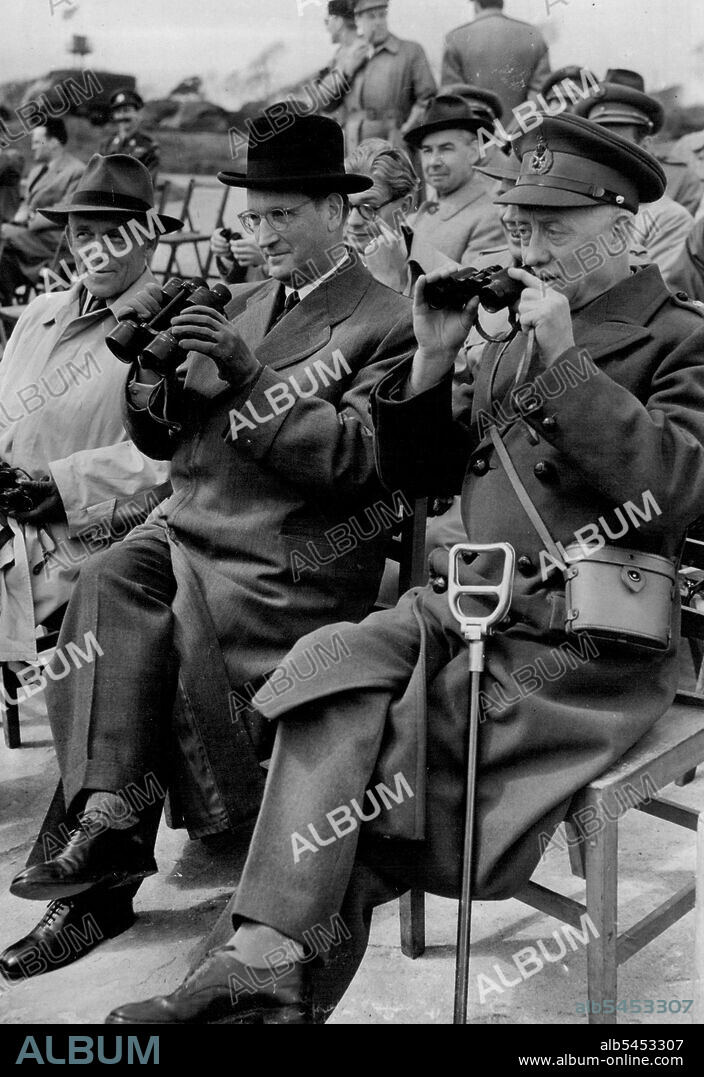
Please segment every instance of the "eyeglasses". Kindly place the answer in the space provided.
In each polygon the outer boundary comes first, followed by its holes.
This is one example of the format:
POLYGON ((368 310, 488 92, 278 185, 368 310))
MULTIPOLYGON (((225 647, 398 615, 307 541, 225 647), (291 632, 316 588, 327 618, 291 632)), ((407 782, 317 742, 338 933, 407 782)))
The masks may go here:
POLYGON ((290 226, 292 222, 291 217, 294 211, 311 202, 311 198, 295 206, 287 207, 276 207, 262 214, 251 211, 247 211, 237 215, 244 229, 253 234, 258 231, 264 218, 272 229, 277 232, 285 232, 290 226))
POLYGON ((379 211, 386 206, 398 200, 398 196, 390 199, 378 206, 375 206, 369 203, 362 203, 351 206, 351 210, 356 210, 363 219, 368 222, 374 221, 379 215, 379 211))

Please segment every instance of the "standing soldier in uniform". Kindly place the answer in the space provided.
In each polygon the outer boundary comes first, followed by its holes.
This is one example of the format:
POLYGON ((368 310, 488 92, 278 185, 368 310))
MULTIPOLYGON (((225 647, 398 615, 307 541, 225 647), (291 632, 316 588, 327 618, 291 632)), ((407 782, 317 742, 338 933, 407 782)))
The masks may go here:
POLYGON ((388 0, 355 0, 354 12, 358 28, 367 45, 367 53, 352 80, 350 91, 345 96, 344 103, 347 115, 345 127, 347 153, 351 152, 365 139, 375 137, 388 140, 396 147, 403 148, 402 136, 420 120, 425 107, 436 91, 436 84, 425 53, 420 43, 399 39, 389 31, 387 23, 388 0))
MULTIPOLYGON (((524 886, 577 790, 605 771, 666 712, 676 693, 680 597, 662 606, 671 628, 661 650, 645 650, 600 634, 570 633, 563 570, 544 564, 544 542, 526 508, 530 498, 556 540, 564 544, 599 533, 603 558, 607 540, 619 539, 646 572, 647 554, 676 560, 685 530, 704 506, 704 321, 696 307, 670 294, 656 265, 631 271, 626 244, 616 242, 627 218, 664 191, 664 172, 650 153, 580 117, 548 117, 518 142, 522 167, 516 186, 498 200, 514 207, 525 267, 508 270, 523 290, 516 305, 522 331, 507 346, 490 344, 479 369, 470 412, 453 422, 451 394, 454 357, 477 313, 474 299, 462 311, 432 310, 426 300, 428 278, 418 280, 414 302, 415 355, 379 381, 372 398, 379 470, 387 486, 417 496, 462 490, 462 515, 472 543, 511 542, 518 567, 509 616, 489 641, 482 681, 474 881, 478 899, 505 899, 524 886), (603 258, 589 273, 578 274, 580 252, 601 237, 607 241, 603 258)), ((110 1024, 203 1023, 219 1019, 304 1023, 339 1001, 365 952, 373 907, 416 887, 455 898, 460 890, 468 693, 467 648, 447 602, 447 551, 434 551, 435 586, 411 589, 394 608, 339 627, 351 659, 278 695, 262 691, 252 702, 279 725, 264 796, 237 894, 229 904, 233 927, 175 992, 112 1011, 110 1024), (311 944, 332 926, 339 930, 324 955, 311 944)), ((461 566, 463 585, 496 580, 494 554, 482 553, 461 566)), ((309 633, 284 660, 295 669, 318 636, 309 633)), ((620 613, 618 596, 604 606, 603 592, 594 620, 620 613)), ((610 544, 608 554, 629 564, 626 552, 610 544)))
POLYGON ((139 129, 142 120, 143 100, 139 94, 132 90, 124 89, 115 92, 110 99, 111 121, 118 127, 115 135, 105 140, 100 150, 102 155, 125 154, 136 158, 148 169, 155 185, 160 162, 159 145, 147 134, 139 129))

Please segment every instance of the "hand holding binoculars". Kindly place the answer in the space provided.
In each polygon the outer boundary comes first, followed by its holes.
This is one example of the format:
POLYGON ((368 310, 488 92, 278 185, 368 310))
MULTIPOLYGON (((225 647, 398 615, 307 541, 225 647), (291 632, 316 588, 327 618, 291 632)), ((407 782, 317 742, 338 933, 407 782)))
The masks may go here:
POLYGON ((434 310, 462 311, 470 300, 478 298, 481 306, 490 313, 496 313, 507 308, 509 313, 510 332, 502 337, 491 337, 486 333, 477 318, 474 324, 481 336, 487 341, 502 343, 511 339, 518 330, 518 323, 513 307, 518 301, 525 285, 509 276, 507 268, 496 265, 480 270, 469 267, 461 269, 446 277, 426 283, 424 291, 425 301, 434 310))
POLYGON ((138 361, 143 368, 152 371, 161 377, 173 372, 185 358, 184 351, 170 329, 172 319, 191 307, 205 306, 222 313, 231 298, 230 290, 222 284, 217 284, 211 289, 204 280, 197 278, 186 280, 174 277, 163 286, 158 298, 159 310, 149 319, 140 318, 132 312, 128 313, 106 337, 106 343, 113 354, 121 361, 128 364, 138 361))

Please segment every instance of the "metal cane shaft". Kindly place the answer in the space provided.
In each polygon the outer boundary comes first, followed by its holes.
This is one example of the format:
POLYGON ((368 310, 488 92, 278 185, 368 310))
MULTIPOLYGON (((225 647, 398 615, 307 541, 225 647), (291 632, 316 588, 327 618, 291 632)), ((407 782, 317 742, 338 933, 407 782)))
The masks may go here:
POLYGON ((472 667, 471 672, 467 767, 466 799, 463 850, 463 865, 458 923, 454 1013, 453 1024, 466 1024, 469 978, 469 966, 471 935, 472 890, 473 868, 475 804, 479 719, 479 702, 480 672, 472 667))

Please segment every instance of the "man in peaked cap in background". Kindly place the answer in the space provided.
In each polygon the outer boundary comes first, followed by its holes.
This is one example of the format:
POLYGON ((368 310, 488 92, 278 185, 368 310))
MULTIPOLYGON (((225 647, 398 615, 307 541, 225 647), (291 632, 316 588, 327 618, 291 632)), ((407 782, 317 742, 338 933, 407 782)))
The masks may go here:
MULTIPOLYGON (((660 102, 633 86, 605 81, 599 90, 576 106, 575 114, 586 118, 640 146, 648 148, 653 134, 660 130, 664 121, 664 112, 660 102)), ((670 273, 678 260, 694 224, 693 218, 688 211, 664 192, 660 198, 643 208, 633 223, 632 238, 632 253, 635 259, 655 262, 659 267, 665 280, 669 283, 670 273)))
POLYGON ((386 139, 402 149, 402 137, 417 121, 436 90, 436 84, 425 52, 419 43, 397 38, 388 28, 388 0, 354 0, 354 14, 359 32, 366 43, 367 51, 355 73, 344 102, 346 112, 345 135, 346 150, 349 154, 365 139, 375 137, 386 139))
POLYGON ((135 157, 148 169, 155 184, 160 162, 160 152, 158 143, 147 134, 140 129, 144 105, 143 98, 136 92, 129 89, 120 89, 113 94, 109 102, 111 120, 117 129, 115 135, 106 139, 103 144, 100 152, 104 154, 125 154, 135 157))
MULTIPOLYGON (((489 345, 475 385, 471 412, 453 421, 450 394, 455 356, 477 311, 476 299, 461 312, 430 309, 425 300, 426 278, 418 280, 413 310, 417 350, 379 383, 372 398, 379 472, 390 489, 401 488, 413 496, 462 491, 462 513, 471 543, 511 542, 518 558, 509 618, 488 641, 482 682, 475 854, 475 897, 507 899, 527 881, 576 792, 607 768, 668 710, 677 686, 679 608, 676 595, 670 643, 663 651, 645 650, 567 635, 564 578, 556 567, 545 570, 542 541, 507 475, 504 450, 555 540, 565 544, 593 533, 595 519, 616 538, 620 505, 657 503, 627 535, 628 548, 676 558, 686 526, 700 515, 704 497, 704 319, 698 309, 670 295, 656 266, 632 269, 620 231, 641 202, 653 202, 664 191, 664 173, 651 154, 586 120, 568 116, 548 119, 517 142, 522 167, 516 185, 498 201, 515 207, 525 267, 508 270, 524 288, 517 305, 521 331, 508 346, 489 345), (604 256, 588 273, 579 262, 585 243, 596 244, 604 256), (573 646, 573 661, 554 661, 573 646)), ((220 942, 172 994, 117 1008, 108 1021, 123 1024, 315 1019, 338 1002, 364 954, 373 907, 414 887, 454 897, 460 890, 468 690, 467 647, 446 601, 447 553, 430 558, 436 585, 410 591, 397 606, 344 629, 353 659, 276 700, 253 699, 265 717, 280 719, 267 785, 238 891, 211 942, 220 942)), ((497 579, 491 554, 480 554, 461 570, 465 585, 497 579)), ((317 637, 300 640, 288 658, 298 661, 317 637)))
POLYGON ((499 214, 491 200, 491 184, 473 169, 481 160, 477 131, 481 128, 492 130, 495 119, 501 117, 501 105, 495 94, 473 87, 466 87, 462 96, 443 92, 432 101, 419 124, 408 131, 405 141, 420 153, 424 179, 436 191, 437 199, 424 201, 411 223, 414 233, 411 256, 427 273, 450 260, 456 263, 471 264, 482 250, 499 245, 503 239, 499 214))
MULTIPOLYGON (((239 217, 266 255, 269 281, 233 287, 228 316, 198 305, 171 322, 182 352, 164 378, 135 360, 126 387, 125 424, 136 445, 149 459, 170 460, 174 494, 118 547, 100 552, 84 566, 63 622, 59 648, 93 630, 104 652, 91 667, 82 666, 49 688, 48 711, 57 745, 70 835, 62 848, 25 869, 11 884, 14 895, 63 901, 79 894, 84 916, 105 886, 132 887, 157 870, 152 850, 165 789, 174 778, 168 763, 177 680, 187 708, 178 725, 186 776, 176 783, 189 832, 196 837, 234 828, 255 815, 265 778, 258 761, 268 759, 272 731, 251 706, 251 695, 302 633, 340 619, 358 620, 372 608, 384 568, 389 528, 399 516, 394 498, 386 498, 376 475, 369 398, 374 383, 413 351, 410 302, 377 282, 349 253, 342 239, 349 195, 372 187, 369 177, 345 172, 342 130, 330 118, 296 115, 280 103, 272 107, 280 128, 274 133, 266 112, 252 122, 245 172, 221 172, 221 183, 247 190, 248 210, 239 217), (143 788, 145 774, 157 779, 152 805, 136 812, 125 791, 131 783, 143 788), (107 824, 94 827, 96 814, 107 824)), ((160 309, 160 288, 150 284, 122 310, 147 319, 160 309)), ((344 641, 339 636, 326 648, 334 666, 345 658, 344 641)))

